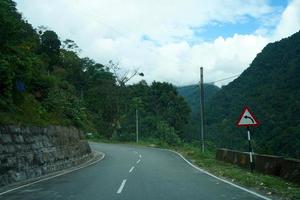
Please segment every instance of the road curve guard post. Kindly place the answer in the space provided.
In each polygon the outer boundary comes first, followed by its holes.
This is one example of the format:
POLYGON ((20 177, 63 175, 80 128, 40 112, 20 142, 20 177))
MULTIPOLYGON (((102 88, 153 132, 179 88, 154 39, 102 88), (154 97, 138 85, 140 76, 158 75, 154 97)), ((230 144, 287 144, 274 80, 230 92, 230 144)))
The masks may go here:
POLYGON ((252 113, 248 107, 245 107, 238 120, 236 125, 239 127, 246 127, 247 129, 247 134, 249 146, 250 165, 250 167, 252 173, 255 167, 255 164, 253 158, 253 150, 251 142, 250 127, 251 126, 252 126, 256 127, 260 125, 260 123, 256 118, 253 113, 252 113))

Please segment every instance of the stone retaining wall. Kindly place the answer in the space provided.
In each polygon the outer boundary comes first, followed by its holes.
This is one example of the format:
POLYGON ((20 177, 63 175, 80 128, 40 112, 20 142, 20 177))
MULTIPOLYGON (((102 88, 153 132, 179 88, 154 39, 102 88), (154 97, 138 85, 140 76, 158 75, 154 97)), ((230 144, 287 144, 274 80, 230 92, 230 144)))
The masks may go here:
POLYGON ((80 164, 88 160, 92 157, 90 146, 84 139, 83 132, 73 127, 52 126, 44 127, 5 126, 0 126, 0 187, 19 181, 25 180, 31 178, 33 178, 80 164))
MULTIPOLYGON (((300 160, 294 159, 284 158, 284 157, 268 155, 254 154, 255 170, 262 173, 280 177, 300 184, 300 160)), ((249 153, 245 152, 236 151, 227 149, 218 149, 216 155, 216 159, 222 161, 228 162, 245 168, 249 168, 249 153)))

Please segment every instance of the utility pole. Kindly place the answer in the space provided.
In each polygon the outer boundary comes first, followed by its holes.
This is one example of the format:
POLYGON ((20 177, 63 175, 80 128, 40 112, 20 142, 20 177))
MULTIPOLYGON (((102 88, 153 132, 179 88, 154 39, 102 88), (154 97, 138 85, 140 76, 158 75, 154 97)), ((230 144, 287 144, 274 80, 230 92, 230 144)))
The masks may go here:
POLYGON ((200 121, 201 125, 201 138, 202 148, 202 152, 204 152, 204 93, 203 76, 203 67, 200 67, 200 80, 199 84, 200 92, 200 117, 201 123, 200 121))
POLYGON ((138 141, 139 137, 138 139, 139 133, 139 128, 138 125, 139 127, 139 123, 138 120, 139 122, 138 115, 138 110, 136 107, 136 143, 138 143, 138 141))

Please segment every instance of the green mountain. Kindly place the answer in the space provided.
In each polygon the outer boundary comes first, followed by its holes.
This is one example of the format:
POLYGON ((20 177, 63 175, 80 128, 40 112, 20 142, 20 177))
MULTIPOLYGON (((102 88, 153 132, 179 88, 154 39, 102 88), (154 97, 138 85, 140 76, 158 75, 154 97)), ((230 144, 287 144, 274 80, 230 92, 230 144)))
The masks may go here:
MULTIPOLYGON (((200 101, 200 94, 199 85, 195 85, 197 84, 193 85, 186 85, 188 86, 177 87, 177 90, 180 95, 183 96, 191 108, 193 116, 197 115, 199 113, 200 101)), ((206 104, 213 96, 215 94, 220 90, 220 88, 214 85, 210 84, 204 84, 204 96, 205 96, 204 100, 206 104)))
MULTIPOLYGON (((190 85, 186 86, 178 87, 177 88, 178 93, 183 97, 191 109, 191 114, 189 122, 186 124, 184 133, 183 137, 184 141, 189 142, 200 139, 200 117, 199 113, 200 109, 200 92, 199 85, 193 84, 195 85, 190 85)), ((206 105, 210 100, 220 89, 220 88, 214 85, 210 84, 204 84, 204 100, 206 105)))
POLYGON ((300 55, 300 32, 295 34, 278 42, 268 44, 256 57, 248 68, 239 77, 219 91, 211 98, 206 107, 206 137, 220 147, 225 147, 243 150, 247 150, 246 128, 237 128, 235 124, 243 107, 247 105, 261 122, 261 126, 252 129, 254 146, 254 151, 264 153, 289 156, 293 157, 300 158, 300 55))

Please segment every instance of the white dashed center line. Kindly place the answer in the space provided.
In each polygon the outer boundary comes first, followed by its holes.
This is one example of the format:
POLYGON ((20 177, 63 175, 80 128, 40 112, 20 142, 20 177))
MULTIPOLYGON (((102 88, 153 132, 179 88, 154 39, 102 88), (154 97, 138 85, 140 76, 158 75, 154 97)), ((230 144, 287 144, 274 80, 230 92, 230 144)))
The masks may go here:
POLYGON ((121 184, 117 192, 117 194, 123 193, 122 192, 122 191, 125 185, 127 180, 125 179, 124 179, 121 184))
POLYGON ((129 173, 131 173, 135 167, 134 166, 130 168, 132 169, 129 170, 129 173))
MULTIPOLYGON (((124 187, 126 183, 127 179, 124 179, 121 184, 118 190, 117 189, 117 194, 121 194, 124 187)), ((138 154, 140 159, 136 161, 137 164, 140 163, 142 157, 143 156, 136 151, 132 151, 136 154, 138 154)), ((133 173, 132 172, 135 168, 135 166, 132 166, 129 171, 129 173, 133 173)))

